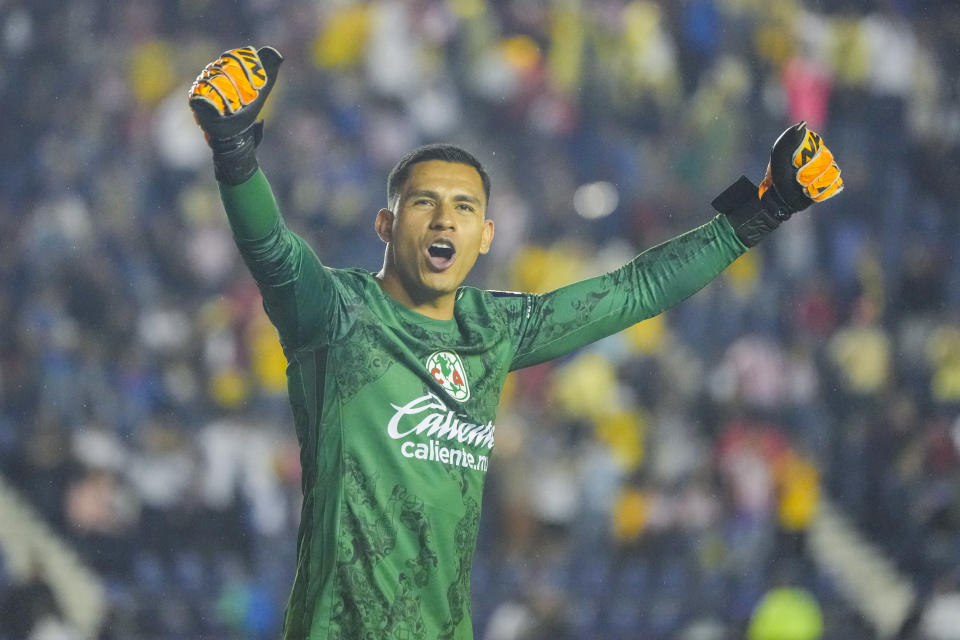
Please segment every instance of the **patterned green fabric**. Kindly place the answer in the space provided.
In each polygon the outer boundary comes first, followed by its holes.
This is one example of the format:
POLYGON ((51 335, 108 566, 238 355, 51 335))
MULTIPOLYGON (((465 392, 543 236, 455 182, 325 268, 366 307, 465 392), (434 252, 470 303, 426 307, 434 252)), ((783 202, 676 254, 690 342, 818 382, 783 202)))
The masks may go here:
POLYGON ((373 275, 362 270, 325 268, 302 239, 284 227, 266 181, 260 173, 243 185, 220 188, 241 253, 260 287, 267 313, 276 326, 288 360, 288 389, 301 451, 304 501, 298 540, 298 566, 285 617, 283 638, 290 640, 340 638, 381 640, 472 639, 469 585, 481 507, 482 488, 494 440, 497 403, 508 371, 552 359, 653 315, 694 293, 745 250, 723 217, 650 250, 619 270, 542 295, 502 293, 462 287, 452 321, 434 320, 413 312, 382 291, 373 275))

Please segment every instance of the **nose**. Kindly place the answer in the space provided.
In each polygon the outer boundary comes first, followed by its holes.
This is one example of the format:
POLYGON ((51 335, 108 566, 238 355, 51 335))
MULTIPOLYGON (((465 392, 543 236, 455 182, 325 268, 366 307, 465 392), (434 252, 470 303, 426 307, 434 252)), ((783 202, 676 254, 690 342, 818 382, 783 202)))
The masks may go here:
POLYGON ((431 228, 436 229, 453 229, 455 217, 452 214, 452 206, 444 202, 440 202, 433 211, 433 215, 431 221, 431 228))

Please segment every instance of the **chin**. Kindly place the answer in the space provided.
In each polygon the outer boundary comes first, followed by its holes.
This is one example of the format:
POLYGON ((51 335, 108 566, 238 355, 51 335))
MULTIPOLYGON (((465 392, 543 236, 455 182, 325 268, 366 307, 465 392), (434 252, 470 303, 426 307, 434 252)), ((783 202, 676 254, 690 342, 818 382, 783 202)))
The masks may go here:
POLYGON ((462 282, 462 279, 458 280, 454 275, 443 273, 433 273, 422 279, 421 286, 423 291, 431 294, 435 297, 453 293, 457 290, 462 282))

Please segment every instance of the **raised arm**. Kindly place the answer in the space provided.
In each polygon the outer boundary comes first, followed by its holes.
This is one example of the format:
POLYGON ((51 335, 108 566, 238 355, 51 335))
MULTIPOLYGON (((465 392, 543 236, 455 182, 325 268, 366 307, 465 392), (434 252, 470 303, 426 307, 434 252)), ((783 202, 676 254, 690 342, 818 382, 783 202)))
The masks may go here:
POLYGON ((255 152, 263 136, 263 122, 256 119, 276 81, 282 57, 275 49, 245 47, 228 51, 205 67, 190 89, 189 104, 212 150, 215 173, 222 199, 236 243, 263 296, 265 309, 280 334, 281 341, 288 352, 308 343, 322 342, 337 332, 341 323, 342 300, 333 278, 304 240, 286 227, 267 179, 259 168, 255 152))
POLYGON ((800 123, 785 131, 774 144, 766 174, 759 188, 743 176, 713 201, 713 207, 721 213, 711 222, 650 249, 615 271, 537 296, 530 295, 510 302, 525 306, 511 315, 518 320, 517 332, 520 337, 511 369, 526 367, 557 357, 658 314, 685 299, 707 284, 740 255, 794 214, 815 202, 823 202, 843 189, 840 169, 820 137, 800 123))
POLYGON ((572 284, 542 295, 527 297, 522 336, 511 369, 518 369, 558 357, 660 313, 690 296, 708 283, 746 249, 724 216, 717 216, 713 221, 643 252, 627 264, 612 272, 572 284))

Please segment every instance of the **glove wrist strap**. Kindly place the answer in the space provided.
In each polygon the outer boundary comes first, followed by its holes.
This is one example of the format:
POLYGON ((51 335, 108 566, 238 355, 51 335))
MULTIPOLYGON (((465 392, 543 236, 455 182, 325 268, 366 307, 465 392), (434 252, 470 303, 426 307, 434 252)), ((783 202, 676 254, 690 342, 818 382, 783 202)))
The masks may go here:
POLYGON ((208 142, 213 151, 213 157, 215 176, 220 183, 233 186, 243 183, 255 174, 259 166, 256 157, 256 149, 262 138, 263 121, 257 121, 239 133, 225 138, 210 138, 208 142))
POLYGON ((744 175, 738 180, 716 197, 711 204, 715 210, 727 216, 738 237, 745 246, 753 247, 791 215, 791 211, 777 196, 772 189, 768 189, 761 200, 758 196, 758 188, 744 175))

